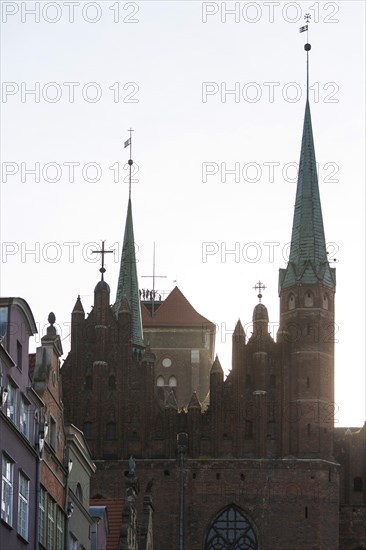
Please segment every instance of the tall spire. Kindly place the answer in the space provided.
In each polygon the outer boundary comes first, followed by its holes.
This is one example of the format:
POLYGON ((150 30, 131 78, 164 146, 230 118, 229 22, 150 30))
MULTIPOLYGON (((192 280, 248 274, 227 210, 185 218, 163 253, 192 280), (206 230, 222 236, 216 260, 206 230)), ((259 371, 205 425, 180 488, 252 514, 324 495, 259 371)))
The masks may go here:
MULTIPOLYGON (((287 268, 280 270, 280 288, 287 288, 296 284, 311 284, 320 283, 331 288, 335 288, 335 269, 330 268, 327 257, 326 246, 318 182, 317 170, 310 109, 308 94, 308 76, 307 78, 307 94, 298 177, 296 198, 293 222, 289 261, 287 268)), ((307 53, 307 76, 308 74, 308 57, 310 45, 306 44, 304 49, 307 53)))
POLYGON ((142 328, 139 292, 136 264, 135 247, 133 227, 131 199, 129 199, 128 206, 125 229, 117 291, 115 306, 115 312, 117 319, 122 308, 122 303, 125 298, 130 306, 131 316, 131 340, 134 346, 140 349, 144 349, 143 333, 142 328))
POLYGON ((132 159, 132 128, 129 129, 130 136, 128 140, 124 142, 124 148, 130 146, 129 173, 129 197, 124 237, 117 290, 116 301, 114 306, 115 314, 118 319, 120 313, 129 309, 131 316, 131 341, 134 349, 140 356, 145 347, 144 345, 141 315, 139 289, 137 275, 135 248, 132 214, 131 193, 131 170, 133 162, 132 159))

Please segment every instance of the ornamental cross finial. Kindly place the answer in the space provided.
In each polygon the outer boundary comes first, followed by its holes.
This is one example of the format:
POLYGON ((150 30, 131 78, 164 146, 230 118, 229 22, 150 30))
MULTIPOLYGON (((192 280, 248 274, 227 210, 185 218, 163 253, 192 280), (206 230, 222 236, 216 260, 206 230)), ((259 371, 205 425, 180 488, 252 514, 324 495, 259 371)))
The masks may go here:
POLYGON ((101 267, 99 271, 101 272, 101 279, 103 282, 104 278, 104 274, 106 270, 104 266, 104 255, 108 253, 114 253, 114 250, 105 250, 104 243, 105 245, 105 241, 102 241, 102 246, 101 250, 95 250, 91 252, 94 253, 101 254, 102 258, 102 263, 101 267))
POLYGON ((266 289, 266 287, 259 279, 259 282, 252 288, 259 291, 258 295, 259 303, 261 303, 262 295, 262 291, 266 289))

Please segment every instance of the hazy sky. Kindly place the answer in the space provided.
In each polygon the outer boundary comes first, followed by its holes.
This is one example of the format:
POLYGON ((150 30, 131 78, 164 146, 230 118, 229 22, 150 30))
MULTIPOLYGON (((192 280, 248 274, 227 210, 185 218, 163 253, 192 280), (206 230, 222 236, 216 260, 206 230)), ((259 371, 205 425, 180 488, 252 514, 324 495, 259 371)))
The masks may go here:
MULTIPOLYGON (((104 240, 116 253, 106 258, 107 278, 114 301, 128 196, 126 163, 129 151, 122 146, 133 127, 133 155, 136 165, 132 194, 139 277, 152 273, 152 248, 156 241, 156 273, 168 277, 157 281, 157 288, 168 292, 177 284, 195 308, 217 325, 216 349, 226 373, 231 368, 231 334, 239 317, 250 336, 252 312, 257 300, 253 287, 260 278, 267 287, 262 298, 269 311, 272 334, 276 334, 279 316, 278 269, 286 265, 292 222, 305 102, 305 33, 299 34, 306 13, 310 13, 310 99, 324 223, 330 259, 337 258, 336 332, 336 396, 338 425, 362 425, 365 418, 365 350, 364 195, 365 3, 348 2, 116 2, 2 2, 2 126, 1 295, 24 297, 31 307, 40 330, 32 349, 46 329, 48 312, 54 311, 66 355, 69 348, 70 313, 79 293, 87 313, 93 302, 93 289, 99 278, 99 260, 90 252, 104 240)), ((140 278, 141 288, 151 288, 151 281, 140 278)))

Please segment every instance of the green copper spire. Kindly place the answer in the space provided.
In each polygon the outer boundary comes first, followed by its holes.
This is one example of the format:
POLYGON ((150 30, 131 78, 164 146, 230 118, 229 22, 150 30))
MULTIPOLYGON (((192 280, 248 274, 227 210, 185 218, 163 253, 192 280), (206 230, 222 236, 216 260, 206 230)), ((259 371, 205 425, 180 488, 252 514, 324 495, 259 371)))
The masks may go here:
POLYGON ((143 350, 144 346, 141 316, 139 293, 136 264, 135 248, 133 227, 131 199, 129 199, 128 206, 125 229, 120 268, 115 306, 115 312, 117 319, 122 308, 123 299, 126 299, 129 305, 131 313, 131 339, 134 349, 143 350))
POLYGON ((309 101, 307 100, 306 105, 300 159, 297 188, 289 261, 286 269, 281 269, 279 285, 282 289, 290 287, 296 284, 316 284, 320 283, 329 288, 335 288, 335 269, 330 268, 327 257, 318 181, 309 101))

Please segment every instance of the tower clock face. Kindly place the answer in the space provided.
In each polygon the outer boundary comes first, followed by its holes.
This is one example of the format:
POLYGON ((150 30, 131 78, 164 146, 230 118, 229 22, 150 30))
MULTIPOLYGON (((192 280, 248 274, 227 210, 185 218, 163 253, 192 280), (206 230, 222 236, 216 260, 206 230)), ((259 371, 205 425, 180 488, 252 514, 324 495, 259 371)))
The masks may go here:
POLYGON ((170 367, 172 364, 172 362, 170 358, 164 358, 162 362, 162 365, 165 367, 170 367))

